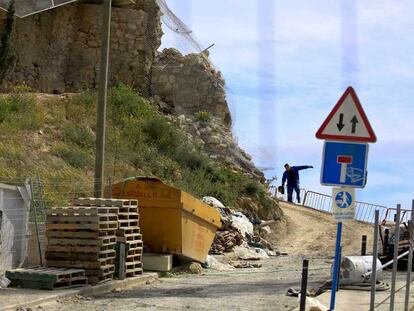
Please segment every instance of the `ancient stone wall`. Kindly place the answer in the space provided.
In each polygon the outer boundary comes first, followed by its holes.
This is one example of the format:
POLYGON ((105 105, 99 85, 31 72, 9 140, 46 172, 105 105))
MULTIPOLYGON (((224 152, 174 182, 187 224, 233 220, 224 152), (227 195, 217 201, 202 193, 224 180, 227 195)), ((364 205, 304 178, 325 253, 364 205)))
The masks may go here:
POLYGON ((153 96, 157 96, 164 102, 170 106, 173 112, 177 114, 195 114, 200 111, 206 111, 221 119, 225 125, 231 126, 231 117, 226 99, 224 85, 225 83, 220 72, 213 68, 205 54, 191 54, 184 56, 178 51, 174 49, 165 49, 156 59, 153 65, 152 76, 151 92, 153 96))
POLYGON ((68 5, 57 10, 49 11, 23 19, 16 19, 16 31, 14 35, 14 48, 16 55, 16 62, 15 67, 10 70, 10 74, 7 85, 26 84, 36 90, 49 92, 65 90, 65 81, 67 57, 67 52, 79 22, 77 15, 77 5, 68 5))
MULTIPOLYGON (((99 74, 100 51, 102 16, 102 6, 90 4, 71 4, 29 17, 16 20, 15 46, 16 50, 16 66, 11 72, 5 87, 17 84, 26 84, 36 90, 46 92, 65 92, 96 88, 99 74)), ((140 0, 133 6, 112 9, 112 21, 110 61, 110 83, 122 82, 133 86, 145 95, 149 95, 150 87, 151 66, 160 42, 162 34, 159 15, 160 11, 153 0, 140 0)))

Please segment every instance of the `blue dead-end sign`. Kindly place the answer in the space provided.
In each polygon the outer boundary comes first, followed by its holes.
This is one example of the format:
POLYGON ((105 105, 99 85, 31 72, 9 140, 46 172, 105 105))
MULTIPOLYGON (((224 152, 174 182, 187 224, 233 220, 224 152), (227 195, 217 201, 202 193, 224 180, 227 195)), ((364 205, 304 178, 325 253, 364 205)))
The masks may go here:
POLYGON ((368 157, 368 144, 339 142, 340 141, 326 141, 324 146, 321 177, 321 184, 331 186, 344 186, 361 188, 365 187, 366 181, 367 155, 368 157))

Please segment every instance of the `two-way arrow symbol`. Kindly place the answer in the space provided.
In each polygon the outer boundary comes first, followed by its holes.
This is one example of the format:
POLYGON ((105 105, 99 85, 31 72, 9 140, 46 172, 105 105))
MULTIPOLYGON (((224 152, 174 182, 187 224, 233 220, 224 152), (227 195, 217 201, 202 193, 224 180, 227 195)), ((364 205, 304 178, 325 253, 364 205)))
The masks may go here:
MULTIPOLYGON (((344 118, 344 114, 342 113, 340 113, 339 116, 339 122, 336 124, 339 131, 341 132, 342 130, 345 126, 344 121, 343 123, 344 118)), ((352 129, 351 131, 354 135, 356 131, 356 126, 359 122, 356 116, 354 115, 350 122, 352 125, 352 129)))
POLYGON ((343 120, 344 114, 342 113, 340 113, 339 118, 339 123, 337 123, 338 130, 341 131, 342 131, 343 127, 344 129, 345 123, 344 125, 343 120))
POLYGON ((350 122, 352 123, 352 133, 354 134, 356 130, 356 126, 359 121, 358 120, 356 116, 354 114, 354 116, 351 120, 350 122))

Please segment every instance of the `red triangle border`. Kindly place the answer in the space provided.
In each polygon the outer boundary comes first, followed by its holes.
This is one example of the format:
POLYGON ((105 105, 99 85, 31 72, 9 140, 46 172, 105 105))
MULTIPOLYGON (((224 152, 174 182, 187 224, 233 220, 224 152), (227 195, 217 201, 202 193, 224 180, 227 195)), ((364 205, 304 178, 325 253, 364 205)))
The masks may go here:
POLYGON ((330 140, 348 141, 363 142, 371 142, 373 143, 377 141, 377 138, 364 111, 356 94, 353 88, 349 86, 341 97, 328 116, 322 124, 318 131, 317 131, 315 136, 319 139, 330 140), (323 132, 335 114, 339 109, 342 105, 348 95, 351 95, 358 110, 361 116, 363 122, 369 134, 369 137, 360 137, 341 135, 329 135, 323 134, 323 132))

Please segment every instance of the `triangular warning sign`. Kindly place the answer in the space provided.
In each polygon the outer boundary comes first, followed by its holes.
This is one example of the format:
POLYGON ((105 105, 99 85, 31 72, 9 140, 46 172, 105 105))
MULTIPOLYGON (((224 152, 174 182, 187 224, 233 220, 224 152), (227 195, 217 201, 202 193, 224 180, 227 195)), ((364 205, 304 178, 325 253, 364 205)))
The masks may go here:
POLYGON ((320 139, 345 141, 366 142, 376 142, 377 138, 360 103, 358 98, 353 88, 352 87, 348 87, 331 112, 316 133, 316 137, 320 139))

